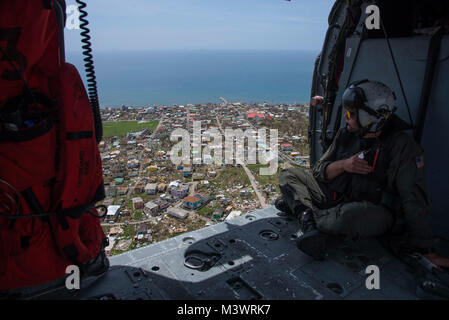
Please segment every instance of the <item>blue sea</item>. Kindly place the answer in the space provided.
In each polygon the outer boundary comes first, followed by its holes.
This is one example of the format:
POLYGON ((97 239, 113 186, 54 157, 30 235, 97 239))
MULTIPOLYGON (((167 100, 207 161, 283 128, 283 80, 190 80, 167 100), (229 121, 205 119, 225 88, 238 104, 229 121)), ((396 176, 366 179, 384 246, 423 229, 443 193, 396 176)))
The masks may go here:
MULTIPOLYGON (((309 101, 314 61, 319 52, 305 51, 222 51, 192 50, 186 51, 93 52, 101 107, 142 106, 182 104, 220 103, 219 97, 223 97, 230 102, 303 103, 309 101)), ((83 54, 76 52, 66 52, 66 61, 76 65, 84 80, 83 54)))

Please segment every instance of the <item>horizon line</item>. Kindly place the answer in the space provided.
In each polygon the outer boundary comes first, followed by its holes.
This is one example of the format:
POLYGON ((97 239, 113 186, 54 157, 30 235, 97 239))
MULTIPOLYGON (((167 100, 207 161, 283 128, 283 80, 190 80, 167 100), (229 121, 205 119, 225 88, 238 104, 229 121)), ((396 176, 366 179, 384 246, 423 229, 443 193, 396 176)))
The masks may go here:
MULTIPOLYGON (((265 49, 233 48, 231 49, 229 48, 197 48, 152 48, 150 49, 94 49, 92 53, 99 52, 137 52, 160 51, 287 51, 319 53, 321 49, 275 49, 271 48, 269 49, 265 49)), ((81 53, 84 51, 81 47, 79 50, 66 50, 66 53, 81 53)))

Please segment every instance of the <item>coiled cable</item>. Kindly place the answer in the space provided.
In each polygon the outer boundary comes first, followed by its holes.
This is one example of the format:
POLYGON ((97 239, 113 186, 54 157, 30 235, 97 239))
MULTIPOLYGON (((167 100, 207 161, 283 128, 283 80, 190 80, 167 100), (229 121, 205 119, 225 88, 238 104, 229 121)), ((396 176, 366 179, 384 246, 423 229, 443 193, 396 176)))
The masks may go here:
MULTIPOLYGON (((17 216, 21 210, 21 200, 20 202, 21 197, 20 193, 10 184, 6 181, 0 178, 0 206, 4 208, 5 212, 11 212, 15 211, 13 215, 17 216), (6 191, 5 188, 3 188, 6 187, 6 191)), ((3 216, 1 212, 4 212, 0 209, 0 217, 3 216)))
POLYGON ((97 144, 101 141, 103 132, 102 127, 101 117, 99 107, 99 102, 96 77, 93 58, 91 44, 90 30, 87 26, 89 23, 86 18, 88 14, 84 9, 87 7, 86 3, 80 0, 75 1, 79 4, 78 9, 80 13, 80 25, 81 33, 80 33, 82 37, 81 42, 85 44, 81 47, 84 49, 83 54, 84 55, 85 67, 89 98, 92 109, 94 115, 95 129, 97 144))

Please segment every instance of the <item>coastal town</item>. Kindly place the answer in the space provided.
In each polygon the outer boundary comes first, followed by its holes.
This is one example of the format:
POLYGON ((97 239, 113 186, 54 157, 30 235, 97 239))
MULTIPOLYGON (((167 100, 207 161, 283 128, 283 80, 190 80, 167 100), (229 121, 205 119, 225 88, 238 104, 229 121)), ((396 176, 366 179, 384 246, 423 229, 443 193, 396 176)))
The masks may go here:
POLYGON ((102 203, 108 210, 102 224, 104 232, 109 238, 109 245, 106 249, 107 255, 114 255, 236 217, 273 204, 279 194, 278 177, 282 168, 294 166, 307 168, 309 164, 307 136, 309 105, 227 103, 221 96, 222 104, 208 104, 141 107, 102 108, 103 138, 99 146, 101 154, 106 197, 102 203), (227 158, 226 144, 233 151, 237 138, 233 137, 230 141, 225 139, 229 132, 238 132, 239 128, 249 139, 244 140, 243 151, 240 157, 236 153, 227 158), (187 161, 173 161, 173 148, 183 139, 182 132, 188 135, 189 152, 187 161), (273 159, 267 160, 267 154, 275 148, 278 155, 273 167, 273 159), (273 145, 271 131, 276 131, 278 137, 273 145), (224 160, 216 161, 218 152, 226 155, 224 160), (263 174, 263 168, 275 167, 269 174, 263 174), (267 138, 263 139, 258 135, 262 131, 267 133, 267 138), (211 140, 220 142, 211 145, 211 140), (249 143, 251 137, 254 144, 249 143))

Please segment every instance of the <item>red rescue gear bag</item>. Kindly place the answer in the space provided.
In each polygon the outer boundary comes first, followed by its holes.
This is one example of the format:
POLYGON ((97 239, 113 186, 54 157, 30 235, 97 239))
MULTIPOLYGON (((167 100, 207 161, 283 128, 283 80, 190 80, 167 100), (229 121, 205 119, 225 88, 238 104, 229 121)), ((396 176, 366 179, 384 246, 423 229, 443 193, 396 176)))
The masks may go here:
POLYGON ((66 266, 75 264, 81 266, 97 257, 106 239, 100 225, 95 203, 105 198, 104 191, 101 160, 95 136, 94 115, 84 85, 75 67, 61 60, 57 23, 52 1, 16 0, 12 1, 0 1, 0 200, 0 290, 29 287, 52 281, 65 276, 66 266))

